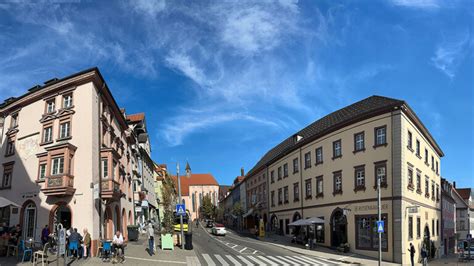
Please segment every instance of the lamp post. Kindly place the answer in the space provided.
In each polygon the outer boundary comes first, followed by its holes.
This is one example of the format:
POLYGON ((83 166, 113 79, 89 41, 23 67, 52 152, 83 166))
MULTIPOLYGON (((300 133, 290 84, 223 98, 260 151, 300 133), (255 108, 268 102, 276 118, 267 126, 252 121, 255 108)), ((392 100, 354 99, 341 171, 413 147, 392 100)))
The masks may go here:
MULTIPOLYGON (((380 189, 381 183, 380 176, 377 176, 377 185, 378 209, 378 221, 381 221, 381 196, 380 189)), ((381 238, 382 236, 381 232, 380 232, 377 227, 378 235, 378 264, 379 266, 381 265, 382 257, 382 248, 381 246, 382 242, 381 238)))
MULTIPOLYGON (((178 204, 181 204, 182 201, 181 196, 181 185, 179 173, 179 161, 177 164, 177 172, 178 188, 178 192, 179 200, 178 204)), ((180 223, 181 241, 181 249, 185 248, 184 247, 184 236, 183 221, 183 217, 184 216, 180 215, 180 223)), ((186 176, 188 179, 191 175, 191 169, 188 162, 186 162, 186 166, 185 170, 186 172, 186 176)))

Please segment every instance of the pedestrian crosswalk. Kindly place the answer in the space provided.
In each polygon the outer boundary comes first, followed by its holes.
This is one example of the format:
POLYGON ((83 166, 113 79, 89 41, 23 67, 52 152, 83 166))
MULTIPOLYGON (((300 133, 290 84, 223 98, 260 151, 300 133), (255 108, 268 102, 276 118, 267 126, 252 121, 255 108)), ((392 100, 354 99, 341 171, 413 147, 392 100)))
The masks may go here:
POLYGON ((225 266, 228 265, 238 266, 249 265, 281 265, 285 266, 296 265, 337 265, 342 263, 340 263, 321 258, 317 258, 309 256, 276 256, 246 255, 248 256, 240 255, 235 256, 233 255, 205 254, 201 254, 202 256, 201 264, 210 266, 221 265, 225 266))

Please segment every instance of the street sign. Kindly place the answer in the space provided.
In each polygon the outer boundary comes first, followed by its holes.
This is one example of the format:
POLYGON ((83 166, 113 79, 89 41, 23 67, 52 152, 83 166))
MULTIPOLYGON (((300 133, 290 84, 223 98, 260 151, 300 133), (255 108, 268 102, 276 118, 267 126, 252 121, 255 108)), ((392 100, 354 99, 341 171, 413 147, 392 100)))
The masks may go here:
POLYGON ((472 235, 471 234, 467 234, 466 240, 467 239, 469 242, 472 238, 472 235))
POLYGON ((66 244, 66 230, 63 228, 61 228, 59 232, 59 253, 60 255, 64 255, 65 254, 66 244))
POLYGON ((176 211, 177 215, 185 215, 186 213, 185 208, 185 204, 177 204, 176 207, 176 211))
POLYGON ((384 221, 377 221, 377 232, 379 233, 383 233, 384 231, 384 221))

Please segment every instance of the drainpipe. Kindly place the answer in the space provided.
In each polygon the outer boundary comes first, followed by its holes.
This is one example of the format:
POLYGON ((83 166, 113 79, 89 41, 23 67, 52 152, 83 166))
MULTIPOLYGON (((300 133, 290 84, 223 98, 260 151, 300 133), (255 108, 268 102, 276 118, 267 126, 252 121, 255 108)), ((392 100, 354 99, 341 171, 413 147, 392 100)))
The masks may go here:
POLYGON ((302 198, 303 192, 303 170, 302 166, 303 164, 301 158, 302 160, 302 149, 300 146, 299 151, 299 159, 300 177, 300 193, 301 211, 301 218, 304 219, 304 215, 303 210, 304 210, 303 205, 303 196, 302 198))
POLYGON ((97 106, 98 108, 98 162, 98 174, 99 206, 99 239, 103 239, 103 223, 102 218, 103 220, 102 209, 102 168, 101 161, 102 163, 101 154, 102 137, 101 135, 102 129, 101 124, 101 92, 105 87, 105 83, 103 83, 102 88, 98 90, 97 106))

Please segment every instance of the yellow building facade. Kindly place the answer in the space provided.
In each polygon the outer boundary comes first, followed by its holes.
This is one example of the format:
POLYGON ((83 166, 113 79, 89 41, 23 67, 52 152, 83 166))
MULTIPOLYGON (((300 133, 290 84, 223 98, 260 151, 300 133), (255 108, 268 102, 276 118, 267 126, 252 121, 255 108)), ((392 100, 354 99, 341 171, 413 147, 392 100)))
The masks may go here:
POLYGON ((285 140, 267 153, 247 175, 250 176, 260 174, 263 170, 268 178, 268 190, 269 222, 273 231, 286 235, 293 235, 296 229, 287 224, 302 218, 317 217, 323 219, 325 223, 315 227, 316 231, 311 233, 319 244, 330 247, 337 247, 347 243, 352 252, 373 257, 378 257, 378 236, 375 223, 378 219, 377 212, 377 176, 381 177, 381 214, 385 224, 382 239, 383 260, 406 264, 410 261, 408 249, 410 241, 416 246, 418 257, 424 238, 439 249, 441 216, 440 207, 440 159, 444 154, 433 138, 409 106, 403 101, 377 96, 372 96, 328 115, 317 121, 285 140))

